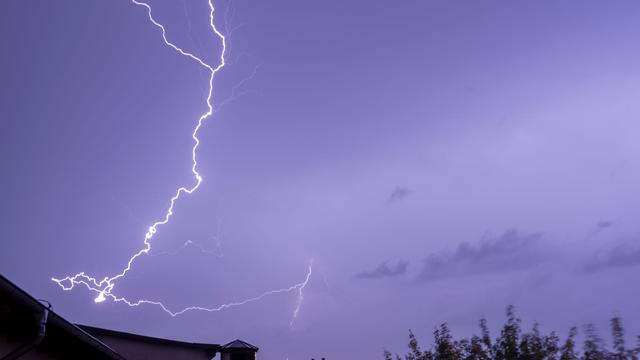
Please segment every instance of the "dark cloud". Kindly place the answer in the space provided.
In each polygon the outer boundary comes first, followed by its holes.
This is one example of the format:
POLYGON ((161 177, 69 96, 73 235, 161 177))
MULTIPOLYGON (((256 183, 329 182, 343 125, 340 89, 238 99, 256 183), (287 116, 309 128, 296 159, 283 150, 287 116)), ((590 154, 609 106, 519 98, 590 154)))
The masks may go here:
POLYGON ((507 231, 498 238, 483 240, 478 244, 472 244, 465 242, 459 245, 455 251, 445 251, 441 253, 429 255, 424 261, 424 266, 419 277, 423 281, 488 273, 496 273, 513 271, 533 267, 549 258, 541 240, 542 235, 538 233, 526 235, 521 235, 514 229, 507 231))
POLYGON ((603 232, 608 230, 609 228, 613 227, 613 223, 614 224, 612 220, 601 220, 596 223, 596 225, 593 230, 589 236, 589 237, 593 237, 598 235, 603 232))
POLYGON ((377 279, 389 277, 393 277, 400 276, 405 274, 409 263, 406 261, 399 260, 396 265, 390 266, 388 265, 388 261, 383 262, 374 269, 370 271, 364 271, 357 274, 354 277, 358 279, 377 279))
POLYGON ((602 229, 609 228, 612 226, 613 226, 613 221, 607 220, 604 220, 597 222, 596 226, 598 229, 602 229))
POLYGON ((396 186, 390 195, 388 199, 388 203, 399 201, 405 198, 411 194, 411 190, 405 187, 400 186, 396 186))
POLYGON ((595 236, 606 230, 610 228, 614 225, 614 222, 610 220, 599 220, 595 225, 595 227, 592 232, 590 236, 591 237, 595 236))
POLYGON ((584 267, 584 271, 589 273, 617 267, 624 267, 640 265, 640 245, 628 243, 626 244, 618 245, 611 249, 599 251, 587 261, 584 267))

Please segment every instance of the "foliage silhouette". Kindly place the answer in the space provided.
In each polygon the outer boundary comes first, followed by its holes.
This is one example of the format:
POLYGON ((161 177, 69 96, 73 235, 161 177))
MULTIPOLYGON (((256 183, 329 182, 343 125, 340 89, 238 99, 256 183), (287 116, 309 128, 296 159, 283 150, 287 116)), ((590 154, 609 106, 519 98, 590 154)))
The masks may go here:
POLYGON ((608 350, 593 324, 587 324, 583 329, 583 337, 582 352, 578 349, 576 338, 579 334, 577 326, 572 327, 562 345, 559 337, 554 331, 546 335, 540 332, 539 326, 536 322, 530 331, 524 333, 521 328, 521 320, 516 316, 514 307, 509 305, 506 312, 507 319, 496 339, 491 338, 486 319, 481 319, 479 323, 480 329, 480 335, 472 335, 470 339, 455 340, 445 322, 434 329, 433 336, 433 343, 429 349, 423 350, 413 332, 409 330, 409 352, 403 356, 384 350, 384 360, 640 360, 640 336, 637 337, 637 343, 633 349, 628 349, 625 345, 625 336, 622 321, 618 316, 611 319, 612 350, 608 350))

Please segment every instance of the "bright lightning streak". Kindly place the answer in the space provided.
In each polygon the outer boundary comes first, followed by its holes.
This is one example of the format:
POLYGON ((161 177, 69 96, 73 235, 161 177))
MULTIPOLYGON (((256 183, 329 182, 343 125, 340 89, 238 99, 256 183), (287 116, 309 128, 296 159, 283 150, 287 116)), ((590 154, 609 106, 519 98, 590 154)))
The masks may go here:
POLYGON ((75 280, 71 281, 71 285, 66 287, 63 282, 68 280, 54 280, 65 290, 71 290, 75 284, 86 286, 91 291, 98 293, 98 296, 93 300, 96 302, 101 302, 109 298, 116 302, 121 302, 126 304, 131 307, 136 307, 142 305, 156 305, 172 317, 178 316, 190 311, 197 311, 216 312, 230 308, 239 306, 258 301, 268 296, 283 293, 291 292, 297 290, 299 294, 298 302, 291 319, 290 326, 292 326, 294 321, 297 317, 301 307, 303 299, 303 291, 309 283, 312 274, 313 266, 313 260, 311 260, 309 265, 307 274, 304 281, 286 288, 267 291, 257 296, 240 301, 222 304, 214 307, 190 306, 177 311, 172 310, 161 302, 149 300, 143 300, 131 301, 123 297, 119 297, 111 293, 106 293, 99 289, 92 286, 91 283, 95 283, 94 279, 82 273, 76 275, 80 280, 75 280))
POLYGON ((299 300, 293 315, 291 325, 298 314, 303 298, 303 290, 308 283, 312 272, 312 260, 307 275, 303 282, 289 287, 265 292, 255 297, 241 301, 224 304, 212 308, 197 306, 192 306, 176 311, 171 310, 160 301, 142 300, 133 301, 117 296, 112 292, 115 285, 115 281, 123 277, 130 271, 135 260, 144 254, 148 254, 151 249, 151 240, 157 232, 159 226, 167 224, 173 214, 175 204, 183 194, 189 195, 196 191, 204 180, 198 171, 197 152, 200 142, 198 134, 205 120, 213 114, 214 108, 212 104, 213 88, 213 83, 215 76, 225 65, 225 56, 227 49, 226 37, 215 27, 214 16, 215 9, 211 0, 207 0, 210 9, 209 16, 209 24, 212 30, 221 41, 222 45, 219 62, 216 66, 209 65, 199 57, 184 50, 167 39, 165 27, 154 18, 151 6, 147 3, 137 0, 130 0, 133 4, 146 8, 149 21, 160 30, 164 43, 182 56, 189 58, 208 70, 209 74, 209 85, 208 94, 206 99, 207 111, 200 116, 192 133, 194 144, 192 148, 192 164, 191 171, 196 181, 194 185, 190 187, 183 186, 177 189, 174 196, 170 198, 169 206, 162 219, 155 222, 149 227, 144 237, 144 247, 129 258, 127 264, 121 272, 111 277, 106 277, 99 281, 83 272, 60 279, 52 278, 64 291, 71 290, 77 285, 83 285, 98 295, 93 300, 97 303, 102 302, 109 298, 116 302, 121 302, 133 307, 147 304, 158 306, 171 316, 177 316, 189 311, 198 310, 202 311, 213 312, 258 301, 266 296, 298 290, 299 300))
POLYGON ((215 34, 222 40, 222 50, 220 56, 220 63, 215 67, 211 66, 198 57, 182 49, 167 39, 165 27, 154 19, 151 6, 147 3, 136 0, 131 0, 133 4, 145 7, 147 11, 148 17, 152 24, 161 30, 162 37, 166 45, 170 47, 182 55, 188 57, 207 69, 210 73, 209 82, 209 89, 206 101, 208 110, 203 114, 199 118, 196 126, 192 133, 194 144, 192 148, 192 166, 191 170, 197 182, 191 187, 180 187, 175 194, 170 200, 170 204, 162 220, 157 221, 150 226, 144 237, 144 248, 140 250, 131 257, 127 263, 126 267, 118 274, 109 278, 105 278, 99 282, 83 273, 61 279, 51 279, 62 286, 61 282, 70 281, 72 289, 75 283, 83 283, 88 286, 90 283, 97 287, 102 289, 94 301, 101 302, 105 300, 105 296, 110 294, 115 284, 114 281, 124 277, 131 268, 134 261, 140 256, 149 252, 151 248, 150 241, 157 232, 158 227, 167 223, 173 214, 173 209, 176 202, 183 194, 191 194, 198 189, 203 179, 197 170, 197 159, 196 155, 200 142, 198 137, 198 133, 204 122, 213 112, 212 100, 213 86, 213 81, 216 73, 225 66, 225 62, 226 40, 223 34, 218 31, 214 23, 214 7, 211 0, 208 2, 210 9, 210 25, 215 34))
POLYGON ((304 297, 303 291, 310 279, 312 273, 312 269, 314 260, 312 258, 309 265, 309 266, 307 275, 304 282, 298 285, 301 285, 297 288, 298 292, 298 301, 289 324, 290 328, 293 328, 293 325, 299 313, 304 297))

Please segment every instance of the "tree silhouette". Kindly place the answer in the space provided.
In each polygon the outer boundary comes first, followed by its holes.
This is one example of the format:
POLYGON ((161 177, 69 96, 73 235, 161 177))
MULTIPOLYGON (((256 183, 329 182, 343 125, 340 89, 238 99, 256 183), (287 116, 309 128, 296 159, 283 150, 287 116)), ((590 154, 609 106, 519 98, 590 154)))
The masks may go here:
POLYGON ((453 339, 446 323, 442 323, 439 328, 434 329, 434 338, 435 342, 434 351, 434 360, 462 360, 462 356, 461 352, 453 342, 453 339))
POLYGON ((485 344, 483 341, 483 339, 476 335, 473 335, 467 346, 464 349, 465 355, 463 360, 487 360, 491 359, 490 355, 487 353, 485 344))
POLYGON ((560 360, 578 360, 579 356, 576 352, 575 346, 576 346, 575 342, 575 338, 578 333, 577 327, 573 326, 570 330, 568 336, 563 345, 561 349, 561 353, 560 360))
POLYGON ((599 335, 598 336, 597 330, 593 324, 587 324, 584 329, 585 335, 585 339, 583 347, 583 353, 581 359, 584 360, 607 360, 607 355, 606 350, 604 347, 603 342, 599 335))
POLYGON ((583 333, 584 337, 581 354, 577 348, 576 339, 579 329, 575 326, 569 330, 566 340, 562 343, 554 331, 546 335, 541 333, 539 325, 535 323, 529 332, 523 333, 521 329, 521 320, 517 317, 513 306, 508 306, 506 313, 506 322, 502 327, 499 335, 495 340, 491 338, 486 319, 481 319, 479 323, 480 335, 472 335, 469 339, 465 338, 458 340, 454 339, 447 324, 443 323, 434 329, 433 336, 433 343, 426 351, 421 348, 416 337, 413 332, 409 330, 409 352, 403 357, 385 350, 383 354, 385 360, 640 360, 640 336, 637 337, 637 343, 633 349, 626 349, 624 329, 620 317, 613 317, 610 322, 612 334, 612 351, 608 351, 594 324, 586 324, 583 333))
POLYGON ((424 356, 412 331, 410 329, 409 334, 409 340, 410 338, 409 344, 410 352, 406 357, 407 360, 426 360, 424 356))
POLYGON ((625 349, 624 338, 624 331, 620 317, 613 317, 611 320, 611 326, 613 345, 613 352, 610 359, 617 360, 626 360, 627 356, 627 353, 625 349))
POLYGON ((520 335, 520 326, 521 320, 515 316, 515 310, 513 305, 509 305, 507 308, 507 321, 502 329, 500 337, 496 340, 495 349, 495 360, 506 360, 519 359, 519 347, 518 342, 520 335))
POLYGON ((484 318, 480 320, 481 338, 483 346, 483 348, 486 354, 492 359, 494 358, 494 355, 492 342, 486 319, 485 320, 484 318))

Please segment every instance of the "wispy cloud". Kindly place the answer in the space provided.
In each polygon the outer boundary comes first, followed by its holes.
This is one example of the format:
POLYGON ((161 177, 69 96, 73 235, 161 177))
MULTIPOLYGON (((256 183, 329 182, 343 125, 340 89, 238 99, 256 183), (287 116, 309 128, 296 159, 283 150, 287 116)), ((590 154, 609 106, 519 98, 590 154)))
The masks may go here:
POLYGON ((613 221, 607 220, 601 220, 603 221, 599 221, 596 223, 596 227, 599 229, 603 229, 608 228, 613 226, 613 221))
POLYGON ((594 228, 591 234, 592 237, 597 235, 604 231, 614 226, 614 222, 610 220, 601 220, 596 223, 594 228))
POLYGON ((389 277, 395 277, 403 275, 406 273, 409 262, 401 260, 394 265, 390 266, 387 261, 380 264, 374 269, 369 271, 364 271, 357 274, 354 277, 358 279, 377 279, 389 277))
POLYGON ((396 186, 390 195, 387 201, 389 203, 396 202, 401 200, 407 197, 411 194, 411 190, 406 187, 400 186, 396 186))
POLYGON ((446 251, 430 255, 424 260, 423 267, 419 276, 420 280, 427 281, 455 277, 468 276, 478 274, 506 272, 524 269, 533 267, 542 262, 547 260, 547 253, 541 240, 542 235, 538 233, 526 235, 521 235, 513 229, 494 239, 484 240, 477 244, 473 244, 466 242, 462 243, 453 251, 446 251))
POLYGON ((583 270, 588 273, 601 271, 609 268, 624 267, 640 265, 640 244, 636 243, 624 243, 616 246, 610 249, 599 251, 592 256, 586 263, 583 270))

